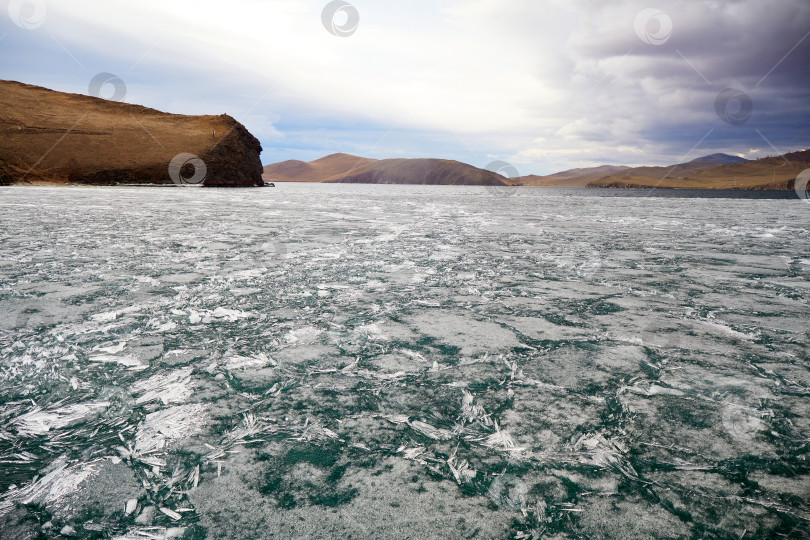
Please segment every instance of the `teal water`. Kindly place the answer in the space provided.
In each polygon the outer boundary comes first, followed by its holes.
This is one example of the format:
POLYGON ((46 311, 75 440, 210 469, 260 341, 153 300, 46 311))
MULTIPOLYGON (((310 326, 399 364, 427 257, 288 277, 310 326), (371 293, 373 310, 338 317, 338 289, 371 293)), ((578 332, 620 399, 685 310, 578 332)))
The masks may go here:
POLYGON ((67 524, 86 537, 279 537, 710 538, 806 538, 810 516, 810 364, 808 357, 810 306, 810 205, 798 200, 577 196, 568 190, 279 184, 274 190, 219 190, 151 188, 3 188, 0 195, 0 532, 51 535, 67 524), (136 520, 148 507, 156 507, 155 518, 136 520))

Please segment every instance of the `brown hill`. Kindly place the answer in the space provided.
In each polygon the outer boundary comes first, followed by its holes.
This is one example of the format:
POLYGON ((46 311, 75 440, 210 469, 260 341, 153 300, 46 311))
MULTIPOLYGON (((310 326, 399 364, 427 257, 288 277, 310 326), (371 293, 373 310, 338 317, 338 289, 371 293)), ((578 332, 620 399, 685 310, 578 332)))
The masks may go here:
MULTIPOLYGON (((209 186, 261 186, 260 142, 241 124, 229 116, 191 116, 170 114, 139 106, 80 95, 63 93, 11 81, 0 81, 0 184, 39 182, 93 184, 172 183, 168 168, 175 157, 183 153, 197 155, 206 165, 207 173, 202 183, 209 186)), ((196 171, 189 164, 181 169, 183 178, 191 177, 196 171)))
POLYGON ((615 173, 629 169, 629 167, 621 166, 604 165, 596 167, 573 169, 545 176, 531 175, 513 179, 522 185, 531 186, 558 187, 585 187, 588 183, 599 179, 611 173, 615 173))
POLYGON ((340 153, 336 153, 311 162, 305 162, 293 160, 267 165, 263 169, 263 177, 265 181, 294 182, 321 182, 328 178, 346 174, 352 171, 375 162, 376 160, 340 153))
POLYGON ((810 167, 810 149, 778 157, 726 165, 714 162, 719 159, 699 159, 692 162, 663 167, 657 166, 633 167, 606 165, 597 167, 574 169, 545 176, 532 175, 511 179, 455 161, 432 159, 398 159, 376 160, 344 154, 334 154, 312 162, 288 161, 265 166, 264 178, 271 181, 400 184, 501 185, 545 186, 550 187, 646 187, 712 189, 768 189, 791 190, 798 172, 810 167))
POLYGON ((499 186, 515 184, 499 174, 456 161, 437 159, 397 159, 375 160, 344 154, 334 154, 312 162, 288 161, 265 166, 264 180, 271 181, 345 183, 445 185, 489 185, 499 186))
POLYGON ((810 167, 810 149, 777 157, 771 157, 749 162, 726 165, 718 165, 702 163, 695 163, 680 165, 671 172, 660 167, 649 167, 632 169, 621 175, 610 175, 589 183, 587 187, 684 188, 700 189, 793 190, 797 174, 810 167), (715 165, 702 169, 700 165, 715 165), (688 167, 695 164, 699 167, 688 167))
POLYGON ((509 180, 499 174, 456 161, 437 159, 389 159, 375 162, 349 173, 333 176, 324 181, 331 183, 409 184, 434 185, 459 185, 504 186, 513 185, 509 180))
POLYGON ((722 165, 726 165, 740 163, 744 163, 750 161, 750 160, 736 156, 723 153, 717 153, 700 157, 691 161, 696 162, 713 163, 722 165))

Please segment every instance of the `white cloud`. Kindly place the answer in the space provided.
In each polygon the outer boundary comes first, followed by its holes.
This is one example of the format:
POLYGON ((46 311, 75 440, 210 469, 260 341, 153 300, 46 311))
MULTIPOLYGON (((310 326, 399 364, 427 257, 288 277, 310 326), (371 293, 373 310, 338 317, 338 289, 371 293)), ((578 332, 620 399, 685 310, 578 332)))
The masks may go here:
MULTIPOLYGON (((776 7, 764 0, 656 2, 673 20, 673 38, 663 47, 643 43, 634 32, 635 15, 648 4, 642 1, 610 2, 591 0, 414 0, 406 3, 354 0, 361 18, 357 33, 344 39, 330 35, 320 23, 325 0, 233 0, 229 2, 192 0, 75 0, 50 4, 46 29, 72 52, 89 50, 113 63, 130 86, 129 102, 161 103, 177 112, 228 112, 240 118, 267 143, 285 138, 275 125, 305 125, 317 137, 319 121, 328 126, 376 125, 383 131, 395 126, 418 133, 455 133, 472 152, 509 156, 530 168, 549 168, 563 159, 578 159, 570 166, 593 165, 589 158, 641 159, 665 161, 688 150, 718 119, 713 115, 713 98, 730 83, 751 92, 757 78, 795 43, 796 21, 807 21, 810 9, 799 0, 787 0, 776 7), (788 23, 794 26, 787 38, 779 27, 788 23)), ((88 64, 88 71, 101 71, 103 62, 88 64)), ((742 148, 762 145, 749 140, 742 148)))

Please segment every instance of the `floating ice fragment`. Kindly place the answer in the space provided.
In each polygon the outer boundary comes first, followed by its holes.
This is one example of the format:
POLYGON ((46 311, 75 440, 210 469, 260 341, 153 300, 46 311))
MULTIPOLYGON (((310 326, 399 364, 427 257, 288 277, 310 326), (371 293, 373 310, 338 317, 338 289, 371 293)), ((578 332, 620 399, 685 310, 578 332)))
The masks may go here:
POLYGON ((145 507, 141 512, 138 517, 135 518, 135 523, 143 525, 151 525, 156 513, 156 507, 151 505, 145 507))
POLYGON ((136 459, 141 462, 154 468, 166 467, 167 463, 166 461, 157 457, 153 456, 141 456, 136 459))
POLYGON ((134 513, 136 511, 138 502, 137 499, 131 499, 126 502, 125 509, 125 513, 126 515, 130 515, 134 513))
POLYGON ((173 403, 183 403, 194 393, 191 378, 193 367, 186 367, 166 374, 160 373, 132 385, 131 390, 132 394, 136 396, 136 404, 140 405, 158 400, 167 405, 173 403))
POLYGON ((93 321, 98 322, 110 322, 114 320, 118 317, 118 312, 112 311, 94 315, 91 317, 93 321))
POLYGON ((420 461, 419 456, 425 452, 425 447, 406 448, 405 446, 398 448, 397 452, 402 452, 405 459, 416 461, 420 461))
POLYGON ((582 435, 573 446, 574 451, 581 452, 580 461, 586 464, 617 470, 629 478, 634 479, 638 479, 638 474, 625 456, 627 449, 623 444, 617 441, 608 440, 602 435, 598 433, 582 435))
POLYGON ((95 322, 103 323, 106 322, 111 322, 115 320, 122 315, 138 312, 142 310, 142 306, 131 306, 126 308, 119 310, 107 312, 102 313, 91 316, 91 319, 95 322))
POLYGON ((427 363, 427 360, 422 355, 417 352, 406 349, 398 349, 397 353, 399 352, 411 358, 416 360, 421 363, 427 363))
POLYGON ((226 362, 225 366, 227 370, 232 371, 248 369, 261 369, 269 365, 274 367, 278 365, 276 361, 270 358, 265 353, 259 353, 254 357, 236 356, 232 357, 226 362))
POLYGON ((177 324, 172 321, 169 321, 159 326, 154 330, 157 332, 164 332, 173 330, 177 328, 177 324))
POLYGON ((409 424, 413 429, 434 440, 450 440, 453 436, 452 432, 445 429, 435 427, 421 421, 411 421, 409 424))
POLYGON ((640 395, 648 396, 665 395, 680 397, 686 395, 682 391, 675 389, 663 387, 655 384, 651 384, 646 388, 636 385, 630 387, 626 387, 628 391, 640 395))
POLYGON ((137 527, 131 529, 125 534, 113 537, 113 540, 167 540, 183 537, 187 529, 186 527, 172 527, 168 528, 160 527, 137 527))
POLYGON ((470 466, 469 462, 465 459, 459 460, 456 456, 456 452, 454 451, 452 456, 447 459, 448 466, 453 474, 456 481, 459 485, 471 482, 477 474, 476 470, 470 466))
POLYGON ((109 406, 110 402, 79 403, 55 409, 45 410, 37 408, 16 418, 12 423, 20 436, 38 436, 47 433, 52 429, 60 429, 74 425, 84 421, 90 416, 101 412, 109 406))
POLYGON ((373 324, 364 325, 357 328, 357 330, 361 332, 366 334, 370 340, 387 341, 389 338, 383 334, 383 332, 378 323, 371 323, 373 324))
POLYGON ((462 400, 462 418, 467 422, 471 423, 479 420, 483 425, 488 426, 492 425, 492 421, 489 416, 481 405, 474 404, 474 398, 470 392, 464 390, 462 400))
POLYGON ((159 507, 159 510, 163 513, 168 516, 172 519, 176 521, 182 519, 182 515, 170 509, 163 507, 159 507))
POLYGON ((217 307, 211 314, 212 317, 220 319, 225 319, 230 322, 234 322, 241 319, 247 318, 248 316, 246 313, 240 310, 232 310, 221 307, 217 307))
POLYGON ((0 515, 4 514, 13 507, 13 503, 46 505, 57 501, 68 495, 78 491, 80 484, 99 470, 103 464, 104 459, 97 459, 87 463, 80 463, 69 466, 65 455, 58 457, 48 468, 49 472, 42 477, 23 488, 8 492, 0 499, 0 515), (12 503, 10 507, 8 503, 12 503))
POLYGON ((736 331, 723 321, 715 318, 714 312, 710 312, 704 321, 702 319, 703 324, 728 335, 733 338, 748 341, 754 341, 760 337, 760 333, 756 332, 747 334, 742 332, 736 331))
POLYGON ((136 436, 134 449, 136 454, 145 454, 165 449, 169 443, 187 438, 199 432, 205 423, 207 414, 207 407, 202 404, 189 404, 174 407, 148 414, 139 426, 136 436))
POLYGON ((313 423, 314 424, 308 424, 301 436, 297 438, 298 440, 313 441, 318 441, 323 442, 331 440, 339 440, 339 435, 331 430, 313 423))
POLYGON ((90 356, 89 359, 91 362, 102 363, 116 363, 126 367, 132 371, 140 371, 148 368, 149 367, 148 363, 145 363, 133 355, 126 355, 118 356, 106 354, 90 356))
POLYGON ((512 437, 506 432, 498 429, 496 432, 488 436, 482 443, 483 445, 494 449, 514 451, 522 451, 523 449, 517 447, 512 437))
POLYGON ((105 347, 100 347, 98 346, 93 349, 107 354, 114 355, 120 353, 125 348, 127 343, 126 341, 121 341, 118 345, 105 347))
POLYGON ((313 342, 323 331, 311 326, 307 326, 299 329, 289 331, 283 338, 286 343, 291 344, 301 342, 305 344, 313 342))

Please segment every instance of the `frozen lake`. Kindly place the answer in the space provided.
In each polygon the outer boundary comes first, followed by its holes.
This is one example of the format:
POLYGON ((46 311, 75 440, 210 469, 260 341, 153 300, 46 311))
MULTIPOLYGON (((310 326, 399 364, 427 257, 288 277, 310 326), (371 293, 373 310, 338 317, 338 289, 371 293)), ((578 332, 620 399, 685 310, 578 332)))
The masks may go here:
POLYGON ((165 188, 2 188, 0 201, 0 536, 19 539, 68 533, 97 538, 583 538, 808 538, 810 526, 810 204, 797 200, 690 199, 649 197, 586 197, 559 190, 442 187, 280 184, 276 189, 232 190, 165 188))

